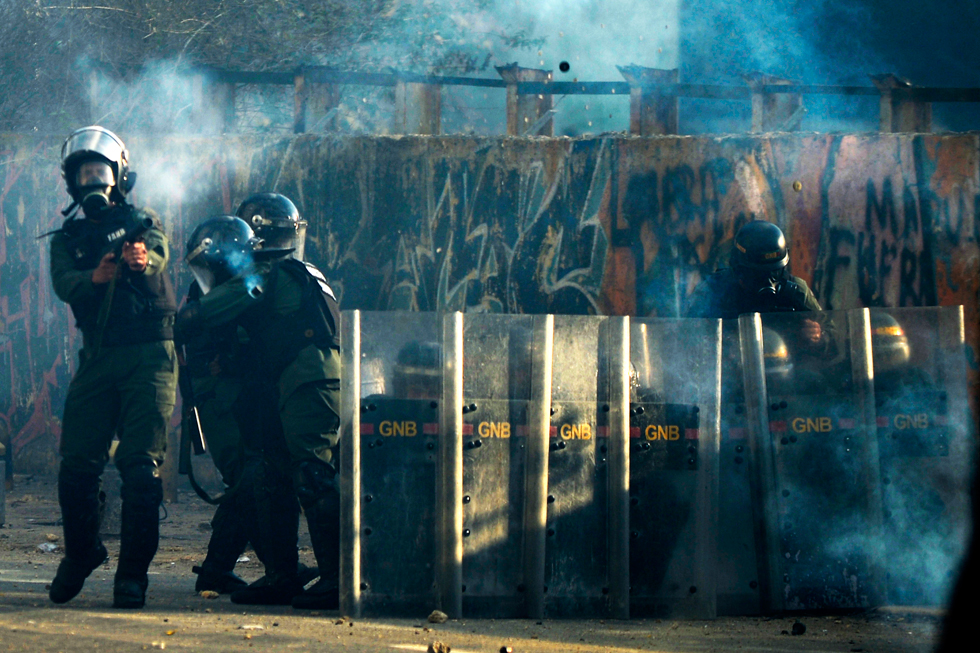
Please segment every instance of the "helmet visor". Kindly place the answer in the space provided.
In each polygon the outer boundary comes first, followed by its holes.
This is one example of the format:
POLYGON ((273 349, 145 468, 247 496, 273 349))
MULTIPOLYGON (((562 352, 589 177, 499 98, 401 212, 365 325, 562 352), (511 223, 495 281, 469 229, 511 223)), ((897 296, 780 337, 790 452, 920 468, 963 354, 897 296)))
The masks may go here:
POLYGON ((202 294, 207 294, 216 285, 215 280, 215 275, 210 268, 190 263, 189 267, 195 279, 200 287, 202 294))
POLYGON ((66 161, 74 155, 84 153, 96 153, 111 161, 118 162, 126 158, 124 145, 114 134, 100 127, 93 126, 77 130, 69 136, 63 145, 62 152, 62 161, 66 161))
POLYGON ((110 187, 115 185, 115 179, 112 167, 105 161, 98 160, 96 161, 88 161, 79 165, 76 175, 76 185, 80 188, 95 186, 103 186, 110 187))

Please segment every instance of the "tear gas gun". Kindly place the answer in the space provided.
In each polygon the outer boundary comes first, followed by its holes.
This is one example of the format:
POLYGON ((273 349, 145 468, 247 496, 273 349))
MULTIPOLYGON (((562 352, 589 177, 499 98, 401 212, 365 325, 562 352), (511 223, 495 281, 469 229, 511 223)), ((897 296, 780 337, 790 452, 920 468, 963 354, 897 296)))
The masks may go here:
POLYGON ((145 216, 127 230, 120 229, 107 235, 109 246, 105 253, 112 252, 115 256, 114 261, 118 263, 122 257, 122 251, 125 243, 133 243, 140 239, 148 230, 154 227, 153 219, 145 216))
MULTIPOLYGON (((120 229, 107 235, 109 245, 106 253, 110 252, 114 254, 114 262, 118 264, 122 257, 122 250, 126 242, 132 243, 142 237, 154 224, 152 218, 146 217, 139 220, 136 224, 125 230, 120 229)), ((98 335, 96 351, 101 351, 102 340, 115 291, 117 276, 113 276, 109 283, 107 291, 100 308, 97 319, 98 335)))

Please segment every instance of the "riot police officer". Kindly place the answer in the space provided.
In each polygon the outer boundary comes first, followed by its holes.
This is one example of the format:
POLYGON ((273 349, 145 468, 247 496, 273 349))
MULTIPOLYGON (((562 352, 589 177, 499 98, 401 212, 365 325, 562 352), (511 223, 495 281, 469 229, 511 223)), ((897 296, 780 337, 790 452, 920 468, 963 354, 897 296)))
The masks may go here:
POLYGON ((65 555, 50 586, 50 600, 64 604, 78 594, 89 574, 108 558, 99 536, 100 481, 114 434, 120 439, 113 458, 122 478, 122 504, 119 560, 114 582, 114 607, 137 608, 144 606, 148 567, 159 545, 158 508, 163 496, 158 470, 164 459, 168 423, 175 403, 177 369, 173 341, 175 298, 166 269, 169 255, 168 242, 154 213, 132 207, 125 199, 135 182, 135 173, 129 170, 128 153, 120 138, 102 127, 92 126, 73 131, 62 147, 62 172, 72 203, 64 212, 68 217, 50 241, 51 275, 56 295, 69 304, 83 337, 80 364, 69 386, 63 414, 58 491, 63 522, 65 555))
POLYGON ((871 310, 870 315, 870 324, 874 374, 874 382, 876 394, 885 393, 898 393, 902 391, 932 389, 933 382, 923 370, 910 364, 911 353, 908 340, 902 327, 892 315, 882 310, 871 310))
POLYGON ((203 294, 198 302, 186 305, 178 317, 178 331, 183 334, 234 324, 244 327, 260 368, 255 378, 267 380, 267 385, 249 394, 249 416, 238 423, 253 425, 249 432, 243 431, 246 447, 254 446, 262 450, 262 481, 255 486, 256 514, 267 547, 265 578, 231 595, 237 603, 289 603, 298 608, 335 608, 338 603, 339 557, 339 492, 336 463, 339 420, 339 310, 335 296, 320 272, 313 266, 289 257, 292 249, 264 248, 247 223, 239 217, 223 216, 205 221, 191 234, 185 258, 203 294), (304 509, 321 579, 302 594, 297 568, 295 505, 297 496, 304 509))
MULTIPOLYGON (((696 288, 689 301, 687 317, 733 319, 744 313, 786 311, 821 311, 821 307, 804 281, 788 273, 789 253, 783 233, 775 224, 757 220, 746 224, 736 234, 730 262, 731 267, 719 270, 707 278, 696 288)), ((819 338, 819 323, 814 322, 814 337, 819 338)))
MULTIPOLYGON (((245 430, 254 429, 258 423, 250 417, 255 396, 264 394, 261 384, 248 384, 249 379, 256 379, 254 357, 249 355, 247 334, 233 322, 217 328, 205 330, 191 337, 184 348, 186 359, 185 371, 191 375, 196 405, 213 461, 229 491, 218 506, 212 519, 212 532, 205 561, 192 569, 198 574, 195 591, 213 590, 222 593, 232 593, 245 587, 246 583, 234 573, 235 564, 250 540, 260 560, 265 563, 268 556, 261 532, 253 532, 254 492, 253 484, 266 475, 257 467, 261 462, 246 466, 246 457, 261 458, 260 452, 245 448, 240 431, 239 420, 245 430)), ((250 196, 241 203, 235 214, 250 224, 265 248, 292 251, 286 255, 302 261, 307 223, 301 219, 294 203, 283 195, 272 193, 258 193, 250 196)), ((315 573, 300 564, 296 586, 301 586, 315 577, 315 573)), ((287 520, 298 522, 298 510, 294 500, 277 507, 291 515, 287 520)), ((200 301, 201 287, 194 281, 188 291, 187 303, 200 301)), ((265 591, 274 602, 283 600, 282 593, 265 591)), ((250 592, 252 600, 263 601, 262 593, 250 592)), ((259 433, 249 441, 262 441, 259 433)))

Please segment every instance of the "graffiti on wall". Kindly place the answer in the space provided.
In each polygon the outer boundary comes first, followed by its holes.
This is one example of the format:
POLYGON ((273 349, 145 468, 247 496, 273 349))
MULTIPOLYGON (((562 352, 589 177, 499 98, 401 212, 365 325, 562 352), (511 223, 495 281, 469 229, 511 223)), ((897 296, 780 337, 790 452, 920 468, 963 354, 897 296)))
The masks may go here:
MULTIPOLYGON (((977 135, 783 135, 700 138, 475 139, 471 138, 319 138, 129 139, 140 181, 133 201, 159 211, 172 241, 172 264, 178 289, 190 281, 180 262, 186 237, 201 218, 230 213, 251 192, 274 190, 292 197, 310 223, 306 255, 328 275, 345 309, 683 316, 686 299, 701 280, 727 262, 734 233, 748 220, 765 219, 782 226, 789 239, 793 273, 805 279, 826 308, 965 304, 972 352, 977 352, 980 171, 977 135)), ((17 469, 49 468, 55 458, 61 406, 79 342, 66 306, 53 296, 47 272, 46 242, 36 237, 59 226, 64 193, 55 156, 60 142, 26 137, 0 137, 0 388, 0 430, 7 430, 17 469)))

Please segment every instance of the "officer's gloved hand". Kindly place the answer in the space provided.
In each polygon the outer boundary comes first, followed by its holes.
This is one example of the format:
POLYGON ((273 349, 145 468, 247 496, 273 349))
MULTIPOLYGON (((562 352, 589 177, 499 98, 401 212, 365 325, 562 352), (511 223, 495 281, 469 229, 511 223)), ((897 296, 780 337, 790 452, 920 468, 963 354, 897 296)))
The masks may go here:
POLYGON ((189 302, 177 313, 174 325, 174 339, 177 344, 184 344, 192 337, 203 329, 203 323, 200 314, 200 307, 198 302, 189 302))
POLYGON ((823 339, 823 329, 818 321, 810 319, 802 319, 801 335, 805 342, 813 346, 818 345, 823 339))

